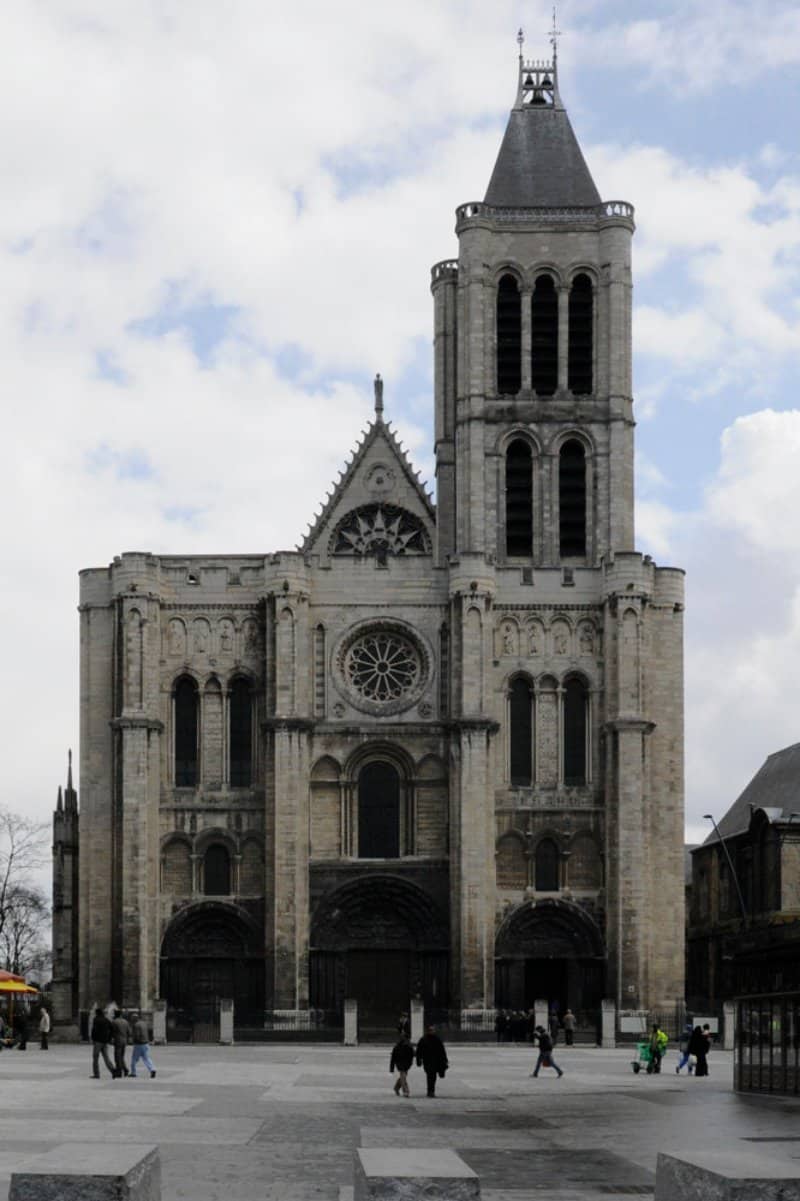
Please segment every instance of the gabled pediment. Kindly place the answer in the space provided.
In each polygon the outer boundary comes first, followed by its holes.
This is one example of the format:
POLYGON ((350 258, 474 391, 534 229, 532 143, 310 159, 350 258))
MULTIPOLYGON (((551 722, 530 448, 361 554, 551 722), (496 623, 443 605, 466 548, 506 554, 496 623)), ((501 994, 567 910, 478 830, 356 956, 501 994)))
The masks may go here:
POLYGON ((368 427, 309 530, 300 548, 305 553, 316 553, 323 557, 409 557, 432 554, 434 541, 435 511, 432 501, 390 425, 378 416, 368 427))

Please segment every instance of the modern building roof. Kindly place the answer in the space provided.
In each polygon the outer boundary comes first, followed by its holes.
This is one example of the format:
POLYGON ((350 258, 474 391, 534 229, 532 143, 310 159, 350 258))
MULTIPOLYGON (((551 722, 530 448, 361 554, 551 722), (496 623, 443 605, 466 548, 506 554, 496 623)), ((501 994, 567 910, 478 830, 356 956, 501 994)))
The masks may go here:
POLYGON ((512 110, 486 194, 485 204, 498 207, 591 207, 601 204, 601 199, 584 158, 565 109, 557 102, 553 105, 526 105, 512 110))
MULTIPOLYGON (((793 813, 800 813, 800 742, 771 754, 737 799, 717 824, 723 837, 730 837, 745 832, 749 827, 753 809, 765 810, 770 821, 788 821, 793 813)), ((716 832, 712 831, 703 845, 717 841, 716 832)))

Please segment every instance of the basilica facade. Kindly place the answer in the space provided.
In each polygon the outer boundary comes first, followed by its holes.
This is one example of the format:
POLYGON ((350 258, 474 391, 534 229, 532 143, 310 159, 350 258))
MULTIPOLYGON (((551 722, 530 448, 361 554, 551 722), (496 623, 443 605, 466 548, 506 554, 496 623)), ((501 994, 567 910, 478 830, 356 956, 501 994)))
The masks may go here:
POLYGON ((683 997, 683 574, 635 551, 631 353, 631 204, 601 201, 558 91, 557 64, 520 61, 517 95, 485 198, 456 209, 457 257, 432 267, 436 488, 434 507, 384 416, 382 383, 376 380, 373 419, 299 550, 203 557, 125 553, 80 578, 81 674, 80 802, 57 818, 55 853, 54 1000, 57 1021, 70 1022, 99 999, 148 1009, 163 1000, 172 1024, 206 1022, 221 998, 233 998, 238 1025, 337 1020, 347 996, 378 1026, 419 994, 437 1021, 546 999, 589 1013, 606 996, 629 1010, 664 1009, 683 997))

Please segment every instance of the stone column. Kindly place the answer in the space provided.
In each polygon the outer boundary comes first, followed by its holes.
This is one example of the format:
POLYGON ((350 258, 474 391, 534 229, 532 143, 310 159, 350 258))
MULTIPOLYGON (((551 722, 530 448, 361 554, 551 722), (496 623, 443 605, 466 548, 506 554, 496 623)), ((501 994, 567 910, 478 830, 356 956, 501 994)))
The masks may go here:
POLYGON ((734 1002, 728 1001, 723 1003, 723 1049, 727 1051, 732 1051, 735 1047, 736 1007, 734 1002))
POLYGON ((410 1019, 411 1041, 415 1043, 421 1038, 424 1033, 424 1009, 423 1002, 416 998, 411 1000, 410 1005, 410 1019))
POLYGON ((356 999, 347 997, 344 1001, 344 1046, 358 1046, 358 1004, 356 999))
POLYGON ((523 391, 530 391, 532 387, 532 331, 531 320, 532 290, 528 288, 523 288, 520 295, 521 311, 521 386, 523 391))
POLYGON ((220 1022, 219 1043, 222 1045, 233 1045, 234 1041, 234 1002, 232 998, 220 998, 220 1022))
POLYGON ((154 1045, 165 1045, 167 1041, 167 1028, 166 1024, 167 1010, 167 1001, 162 999, 156 999, 153 1005, 153 1041, 154 1045))
POLYGON ((299 719, 274 719, 274 770, 275 774, 274 809, 274 1008, 282 1010, 308 1010, 308 947, 309 927, 308 864, 309 842, 308 791, 310 722, 299 719))
POLYGON ((613 999, 603 999, 601 1002, 601 1047, 609 1049, 616 1047, 616 1007, 613 999))
POLYGON ((568 386, 568 333, 569 325, 568 321, 569 289, 567 285, 558 286, 558 349, 557 386, 559 391, 565 391, 568 386))

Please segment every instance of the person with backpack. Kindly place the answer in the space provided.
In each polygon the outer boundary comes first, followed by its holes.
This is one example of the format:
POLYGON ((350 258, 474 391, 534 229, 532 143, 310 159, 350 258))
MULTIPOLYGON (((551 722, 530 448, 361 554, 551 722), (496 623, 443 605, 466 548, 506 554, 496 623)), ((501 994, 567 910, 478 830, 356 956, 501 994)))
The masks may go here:
POLYGON ((555 1069, 560 1079, 564 1074, 555 1061, 553 1057, 553 1044, 550 1036, 542 1026, 537 1026, 536 1031, 539 1052, 536 1065, 530 1076, 537 1078, 541 1067, 551 1067, 555 1069))

